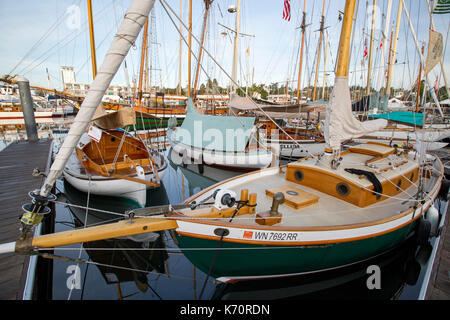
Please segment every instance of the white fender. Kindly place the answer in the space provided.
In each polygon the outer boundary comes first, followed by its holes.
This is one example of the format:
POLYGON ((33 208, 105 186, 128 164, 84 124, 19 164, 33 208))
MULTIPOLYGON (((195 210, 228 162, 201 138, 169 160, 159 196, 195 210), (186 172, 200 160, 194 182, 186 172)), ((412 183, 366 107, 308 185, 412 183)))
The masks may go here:
POLYGON ((425 215, 425 219, 430 222, 431 226, 430 233, 430 237, 434 237, 437 235, 439 227, 439 220, 440 216, 438 211, 433 204, 427 211, 425 215))

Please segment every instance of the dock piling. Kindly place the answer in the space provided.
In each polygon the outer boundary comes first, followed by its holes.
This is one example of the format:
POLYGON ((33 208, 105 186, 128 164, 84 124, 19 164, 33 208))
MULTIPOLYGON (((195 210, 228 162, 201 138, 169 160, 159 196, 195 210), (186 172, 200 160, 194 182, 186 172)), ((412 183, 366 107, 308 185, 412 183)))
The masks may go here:
POLYGON ((38 135, 37 128, 34 115, 33 102, 30 89, 29 80, 21 76, 17 76, 16 79, 19 87, 20 101, 22 106, 22 110, 24 118, 27 136, 28 141, 33 142, 38 141, 38 135))

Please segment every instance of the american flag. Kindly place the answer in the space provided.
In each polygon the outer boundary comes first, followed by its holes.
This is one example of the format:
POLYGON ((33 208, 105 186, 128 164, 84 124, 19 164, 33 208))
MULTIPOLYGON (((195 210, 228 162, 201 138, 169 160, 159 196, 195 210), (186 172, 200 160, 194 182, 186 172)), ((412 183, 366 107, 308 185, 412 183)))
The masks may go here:
POLYGON ((291 18, 290 11, 290 0, 286 0, 284 1, 283 18, 285 20, 290 21, 290 16, 291 18))

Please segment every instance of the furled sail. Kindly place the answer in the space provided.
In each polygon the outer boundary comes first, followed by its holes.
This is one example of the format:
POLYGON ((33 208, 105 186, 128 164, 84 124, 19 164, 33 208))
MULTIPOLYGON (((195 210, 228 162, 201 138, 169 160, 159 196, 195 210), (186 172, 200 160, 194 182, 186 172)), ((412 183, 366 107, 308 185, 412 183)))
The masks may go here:
POLYGON ((387 126, 387 120, 383 119, 361 122, 355 118, 352 113, 350 93, 347 77, 336 77, 334 87, 327 110, 326 119, 326 123, 324 131, 327 144, 333 150, 339 150, 342 142, 349 139, 360 137, 379 130, 387 126))

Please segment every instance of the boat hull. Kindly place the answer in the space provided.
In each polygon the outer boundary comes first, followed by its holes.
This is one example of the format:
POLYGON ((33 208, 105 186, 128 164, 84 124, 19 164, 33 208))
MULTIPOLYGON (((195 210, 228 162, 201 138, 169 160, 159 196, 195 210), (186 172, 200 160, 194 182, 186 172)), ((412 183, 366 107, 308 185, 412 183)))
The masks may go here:
MULTIPOLYGON (((180 219, 174 236, 187 258, 203 272, 208 273, 219 281, 228 282, 252 279, 289 276, 322 271, 347 266, 376 256, 399 245, 415 233, 426 212, 433 204, 440 190, 443 174, 443 167, 438 158, 427 154, 428 161, 436 160, 433 165, 435 173, 428 187, 427 196, 421 204, 416 206, 405 201, 398 209, 390 208, 400 202, 393 198, 380 205, 390 212, 376 209, 380 204, 357 209, 353 206, 338 208, 340 199, 332 200, 335 210, 333 216, 332 206, 318 210, 312 206, 292 216, 288 215, 289 206, 283 208, 284 224, 267 225, 256 222, 257 216, 242 215, 242 221, 236 219, 232 222, 225 220, 180 219), (344 219, 337 223, 336 219, 342 214, 350 213, 354 210, 360 211, 359 217, 354 220, 344 219), (330 223, 325 223, 328 211, 331 215, 330 223), (299 219, 299 223, 287 223, 291 219, 299 219)), ((250 191, 269 180, 272 185, 279 185, 276 177, 279 173, 280 168, 268 168, 256 173, 250 173, 221 182, 202 191, 186 200, 187 203, 203 201, 218 189, 237 190, 243 187, 250 191)), ((261 195, 257 196, 263 209, 268 207, 261 195)), ((397 199, 406 199, 397 194, 397 199)), ((326 196, 320 195, 325 202, 326 196)), ((408 189, 410 193, 414 194, 413 190, 408 189)), ((280 179, 285 179, 282 173, 280 179)))
POLYGON ((368 259, 387 251, 400 244, 412 235, 417 219, 394 231, 381 235, 359 240, 343 242, 334 242, 311 245, 268 245, 232 242, 207 239, 183 235, 176 233, 176 237, 180 248, 187 249, 182 252, 194 265, 207 274, 211 271, 211 276, 222 282, 234 282, 244 280, 290 276, 327 270, 342 267, 368 259))
POLYGON ((270 165, 274 163, 274 155, 270 150, 262 148, 257 149, 246 152, 225 152, 208 150, 204 150, 173 141, 168 134, 170 144, 173 150, 180 155, 181 163, 178 164, 203 164, 215 167, 223 168, 227 168, 231 170, 242 171, 249 171, 261 169, 269 167, 270 165))
MULTIPOLYGON (((111 178, 99 176, 91 176, 90 178, 86 175, 81 174, 74 171, 67 167, 66 167, 63 172, 64 177, 67 182, 80 191, 97 195, 114 196, 126 198, 135 201, 140 207, 144 207, 146 204, 146 190, 151 187, 142 184, 127 180, 111 178)), ((158 172, 160 180, 164 175, 167 169, 167 161, 166 163, 158 172)), ((145 180, 150 182, 153 178, 153 173, 145 174, 145 180)))

